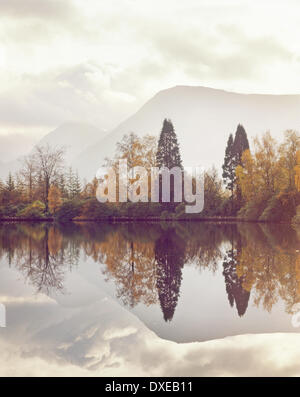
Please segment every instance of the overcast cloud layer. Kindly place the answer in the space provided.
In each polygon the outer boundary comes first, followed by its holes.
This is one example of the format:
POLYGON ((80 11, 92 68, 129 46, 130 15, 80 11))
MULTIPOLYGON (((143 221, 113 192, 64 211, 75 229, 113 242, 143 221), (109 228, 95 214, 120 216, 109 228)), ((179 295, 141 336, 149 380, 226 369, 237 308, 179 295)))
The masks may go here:
POLYGON ((189 0, 183 2, 150 0, 9 0, 0 0, 0 134, 11 133, 25 133, 29 135, 41 135, 65 121, 78 120, 94 124, 100 128, 110 129, 129 116, 158 91, 176 85, 200 85, 242 92, 271 93, 300 93, 300 44, 298 39, 300 27, 300 5, 295 1, 262 1, 254 3, 246 0, 227 1, 211 1, 189 0))

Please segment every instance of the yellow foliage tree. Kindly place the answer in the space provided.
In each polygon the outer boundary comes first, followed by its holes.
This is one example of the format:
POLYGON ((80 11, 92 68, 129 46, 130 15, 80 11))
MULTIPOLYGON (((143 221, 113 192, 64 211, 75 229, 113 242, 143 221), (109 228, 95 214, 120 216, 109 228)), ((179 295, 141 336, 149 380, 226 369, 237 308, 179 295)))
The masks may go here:
MULTIPOLYGON (((299 144, 293 132, 286 132, 286 138, 284 143, 279 148, 275 139, 271 136, 270 132, 266 132, 261 139, 257 138, 254 139, 254 151, 252 155, 248 149, 243 153, 242 160, 243 166, 238 166, 236 169, 237 182, 241 190, 243 198, 247 201, 254 200, 260 200, 267 199, 273 195, 279 193, 292 186, 290 179, 294 169, 293 165, 295 162, 295 148, 299 144)), ((299 167, 299 176, 300 174, 300 165, 299 167)))
POLYGON ((251 155, 250 150, 248 149, 244 151, 242 157, 242 161, 243 167, 239 165, 236 169, 237 182, 240 187, 242 193, 242 197, 247 200, 251 200, 255 194, 256 188, 255 161, 251 155))
MULTIPOLYGON (((123 176, 119 174, 119 160, 126 159, 128 169, 140 166, 145 168, 148 172, 149 177, 148 180, 148 200, 150 197, 151 191, 150 168, 156 166, 157 138, 150 135, 147 135, 143 137, 140 137, 133 133, 124 135, 121 141, 117 143, 116 153, 113 159, 106 159, 106 166, 113 168, 117 177, 116 180, 116 191, 119 192, 119 180, 123 178, 123 176)), ((140 178, 129 174, 128 178, 129 186, 138 180, 140 178)), ((119 198, 117 193, 117 202, 119 202, 119 198)), ((127 178, 127 173, 124 177, 127 178)))
POLYGON ((294 168, 295 176, 295 186, 298 192, 299 190, 300 192, 300 150, 298 150, 296 154, 296 164, 294 168))
POLYGON ((56 212, 60 207, 62 203, 61 193, 59 189, 54 185, 52 185, 49 190, 48 199, 49 207, 50 211, 52 214, 56 212))
POLYGON ((299 162, 297 160, 297 154, 300 149, 300 136, 296 131, 292 130, 288 130, 284 132, 285 140, 280 146, 279 150, 281 167, 285 170, 285 176, 286 180, 285 182, 287 189, 291 190, 295 188, 295 177, 294 179, 295 166, 300 163, 300 158, 298 154, 299 162))

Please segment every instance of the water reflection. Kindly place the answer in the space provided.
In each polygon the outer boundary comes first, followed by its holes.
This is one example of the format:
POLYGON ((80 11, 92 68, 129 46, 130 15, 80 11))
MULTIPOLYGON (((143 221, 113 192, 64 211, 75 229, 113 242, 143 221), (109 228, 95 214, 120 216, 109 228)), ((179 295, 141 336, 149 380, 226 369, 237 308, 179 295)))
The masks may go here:
POLYGON ((192 223, 181 224, 69 224, 65 225, 37 224, 5 224, 0 227, 0 256, 6 260, 9 265, 17 268, 27 282, 33 286, 36 292, 51 294, 64 293, 64 280, 68 272, 78 265, 79 261, 89 258, 100 264, 97 278, 104 275, 107 280, 114 283, 116 297, 122 304, 132 309, 141 303, 146 306, 159 305, 165 322, 172 322, 180 298, 183 270, 187 266, 193 266, 201 271, 205 269, 213 274, 221 267, 229 304, 240 318, 246 315, 250 297, 253 296, 253 304, 270 312, 279 299, 284 302, 286 313, 292 313, 294 305, 300 301, 300 265, 299 240, 296 232, 286 225, 232 224, 192 223))
POLYGON ((223 273, 225 281, 227 295, 230 306, 233 307, 235 306, 239 316, 243 316, 247 309, 250 295, 250 291, 245 286, 245 274, 239 275, 237 273, 237 267, 239 263, 238 261, 241 253, 242 247, 241 236, 237 232, 234 239, 233 230, 231 230, 231 234, 230 249, 226 250, 224 257, 223 264, 223 273))

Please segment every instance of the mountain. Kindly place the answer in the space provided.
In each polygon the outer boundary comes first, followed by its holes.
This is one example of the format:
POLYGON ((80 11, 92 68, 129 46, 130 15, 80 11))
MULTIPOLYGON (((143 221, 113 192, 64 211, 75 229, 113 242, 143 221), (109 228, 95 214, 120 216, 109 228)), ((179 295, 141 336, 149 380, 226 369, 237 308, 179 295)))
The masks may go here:
MULTIPOLYGON (((54 130, 45 135, 41 140, 35 144, 43 146, 48 144, 52 147, 64 147, 66 151, 64 156, 67 164, 72 165, 74 159, 84 150, 97 141, 105 136, 106 132, 86 123, 68 122, 61 125, 54 130)), ((6 179, 9 172, 15 172, 20 168, 22 156, 17 156, 14 160, 7 162, 0 163, 0 177, 6 179)), ((24 151, 23 155, 30 153, 34 146, 32 145, 27 148, 27 151, 24 151)))
POLYGON ((273 136, 281 140, 286 129, 293 129, 300 130, 300 95, 276 95, 242 94, 204 87, 177 86, 159 92, 134 114, 97 142, 84 150, 74 160, 73 165, 80 170, 81 175, 91 179, 99 167, 103 164, 105 157, 110 157, 114 154, 116 142, 120 140, 125 133, 134 132, 141 136, 148 133, 152 135, 158 136, 160 132, 164 118, 170 118, 173 122, 181 148, 183 161, 185 166, 192 166, 199 165, 208 168, 214 164, 219 170, 223 162, 226 143, 230 133, 234 133, 239 122, 244 125, 251 143, 251 138, 264 132, 269 129, 273 136))
POLYGON ((41 139, 38 143, 38 145, 44 145, 48 144, 52 147, 60 146, 64 146, 66 150, 65 159, 67 163, 72 163, 73 159, 77 157, 81 152, 97 141, 105 136, 105 132, 91 125, 84 123, 73 122, 69 122, 61 125, 57 128, 49 133, 41 139))

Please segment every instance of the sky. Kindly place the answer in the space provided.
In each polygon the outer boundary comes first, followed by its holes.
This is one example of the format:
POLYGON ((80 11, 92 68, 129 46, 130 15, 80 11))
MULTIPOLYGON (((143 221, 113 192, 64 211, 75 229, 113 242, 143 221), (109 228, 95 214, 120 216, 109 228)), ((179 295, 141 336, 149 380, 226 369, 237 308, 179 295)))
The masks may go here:
POLYGON ((192 85, 213 87, 237 92, 270 93, 276 94, 291 93, 300 93, 300 4, 295 1, 263 1, 256 2, 244 0, 228 1, 172 0, 0 0, 0 135, 10 135, 20 142, 29 138, 36 139, 66 121, 76 121, 87 122, 108 131, 135 112, 158 91, 177 85, 192 85))

